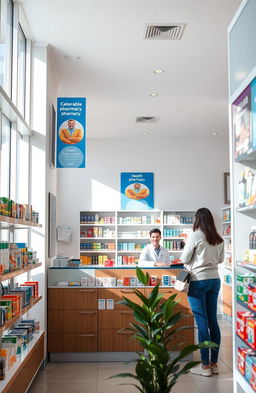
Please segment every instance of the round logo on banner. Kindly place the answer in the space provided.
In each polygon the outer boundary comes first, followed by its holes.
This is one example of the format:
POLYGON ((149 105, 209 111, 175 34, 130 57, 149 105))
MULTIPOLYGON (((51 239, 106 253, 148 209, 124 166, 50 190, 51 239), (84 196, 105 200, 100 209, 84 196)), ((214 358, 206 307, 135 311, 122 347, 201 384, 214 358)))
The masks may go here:
POLYGON ((80 142, 83 139, 84 135, 84 129, 81 123, 76 120, 73 119, 69 119, 64 122, 63 122, 59 128, 59 137, 62 142, 66 144, 73 145, 80 142))
POLYGON ((138 200, 144 199, 148 197, 150 193, 149 188, 145 185, 141 183, 137 182, 130 184, 125 190, 125 194, 128 198, 138 200))
POLYGON ((59 161, 62 167, 69 168, 78 168, 82 164, 84 157, 84 156, 80 149, 72 146, 69 146, 62 149, 59 155, 59 161))

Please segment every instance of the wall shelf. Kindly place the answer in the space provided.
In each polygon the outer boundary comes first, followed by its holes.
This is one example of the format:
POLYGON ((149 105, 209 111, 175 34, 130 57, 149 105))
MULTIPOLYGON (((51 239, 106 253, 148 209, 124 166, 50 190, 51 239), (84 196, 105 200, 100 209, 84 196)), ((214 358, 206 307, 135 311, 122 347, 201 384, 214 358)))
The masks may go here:
POLYGON ((4 325, 0 327, 0 334, 1 334, 12 326, 17 320, 21 318, 22 315, 26 313, 43 298, 42 297, 41 294, 38 298, 34 299, 32 299, 31 304, 22 309, 22 310, 19 314, 7 321, 6 321, 4 325))
POLYGON ((34 264, 21 269, 18 269, 14 271, 5 274, 1 274, 0 277, 0 281, 5 281, 15 277, 22 274, 30 271, 38 267, 42 266, 42 263, 36 263, 38 264, 34 264))
POLYGON ((18 225, 26 226, 31 227, 42 227, 42 224, 36 223, 34 222, 21 219, 18 219, 10 217, 0 215, 0 222, 9 224, 18 225))

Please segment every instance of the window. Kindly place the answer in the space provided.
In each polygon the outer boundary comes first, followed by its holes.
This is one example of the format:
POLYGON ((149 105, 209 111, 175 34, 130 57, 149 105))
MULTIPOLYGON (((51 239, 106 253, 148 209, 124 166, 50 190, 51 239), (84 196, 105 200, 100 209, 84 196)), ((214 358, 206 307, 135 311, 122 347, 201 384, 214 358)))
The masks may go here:
POLYGON ((28 204, 29 181, 29 137, 24 136, 22 137, 21 138, 18 134, 17 147, 17 160, 19 164, 17 167, 17 202, 20 203, 25 204, 23 203, 28 204))
POLYGON ((0 175, 0 192, 1 196, 5 197, 9 197, 10 195, 10 156, 11 134, 11 124, 9 120, 8 120, 3 114, 1 118, 2 126, 1 144, 0 175))
POLYGON ((11 97, 11 84, 12 52, 12 46, 13 16, 13 4, 12 0, 1 0, 0 7, 0 14, 1 18, 0 25, 0 85, 6 92, 11 97))
POLYGON ((17 92, 17 107, 20 112, 24 117, 25 115, 25 97, 26 75, 26 38, 22 29, 20 25, 19 24, 18 37, 18 57, 17 84, 18 89, 17 92))

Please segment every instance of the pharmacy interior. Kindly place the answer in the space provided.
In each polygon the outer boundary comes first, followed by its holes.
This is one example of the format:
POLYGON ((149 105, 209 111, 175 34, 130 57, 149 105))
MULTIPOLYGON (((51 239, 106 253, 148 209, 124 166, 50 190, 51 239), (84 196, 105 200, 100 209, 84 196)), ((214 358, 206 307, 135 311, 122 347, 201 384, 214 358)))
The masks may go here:
MULTIPOLYGON (((198 47, 198 55, 205 65, 195 87, 193 66, 182 73, 176 84, 167 45, 177 55, 191 54, 193 38, 187 24, 178 23, 167 30, 169 20, 163 19, 157 24, 163 29, 149 26, 146 20, 134 20, 135 15, 126 15, 129 22, 146 27, 144 40, 133 39, 133 48, 137 48, 138 59, 134 59, 133 71, 126 73, 127 79, 118 72, 128 62, 129 53, 123 50, 123 43, 109 33, 114 45, 97 52, 88 44, 63 50, 63 43, 70 46, 68 33, 63 31, 62 39, 51 30, 45 32, 45 21, 49 19, 56 26, 58 12, 57 5, 47 1, 39 15, 33 1, 1 0, 1 29, 4 39, 3 65, 1 69, 0 106, 1 110, 0 197, 1 254, 0 273, 2 293, 0 300, 0 391, 6 393, 24 393, 43 363, 63 361, 129 361, 141 347, 124 329, 134 321, 133 313, 119 301, 124 297, 134 301, 134 288, 149 296, 157 282, 165 300, 175 293, 178 301, 177 308, 184 316, 179 326, 196 326, 185 294, 174 289, 176 277, 182 268, 180 259, 185 240, 192 231, 195 211, 204 205, 211 210, 225 245, 225 259, 220 269, 222 285, 218 307, 218 317, 228 322, 233 336, 233 371, 234 393, 252 392, 256 390, 256 282, 255 273, 256 225, 255 220, 256 170, 256 122, 255 118, 256 60, 254 46, 256 7, 254 0, 228 1, 223 8, 223 42, 228 40, 228 48, 211 48, 216 58, 220 52, 224 60, 214 65, 198 47), (149 242, 149 233, 152 228, 160 229, 162 236, 161 245, 168 251, 170 266, 155 266, 149 263, 139 264, 140 255, 149 242), (215 92, 222 104, 192 97, 206 94, 203 73, 206 68, 211 76, 226 70, 226 90, 213 78, 206 80, 210 90, 215 92), (135 275, 138 264, 149 277, 148 284, 144 287, 135 275), (178 93, 185 74, 188 93, 183 99, 178 93), (177 89, 166 102, 161 98, 170 95, 167 85, 177 89), (159 51, 158 62, 150 60, 153 50, 159 51), (89 56, 96 71, 99 64, 101 77, 87 63, 89 56), (227 114, 228 85, 228 73, 230 121, 227 114), (139 90, 138 99, 134 98, 135 84, 139 90), (136 74, 137 84, 127 76, 136 74), (105 74, 113 69, 112 80, 105 74)), ((174 344, 197 342, 196 329, 190 329, 175 338, 174 344)), ((96 16, 94 6, 88 1, 88 10, 87 28, 96 16)), ((149 19, 158 19, 151 3, 149 19)), ((169 14, 167 1, 161 14, 169 14)), ((209 23, 215 9, 208 9, 209 23)), ((93 37, 100 46, 102 37, 93 37)))

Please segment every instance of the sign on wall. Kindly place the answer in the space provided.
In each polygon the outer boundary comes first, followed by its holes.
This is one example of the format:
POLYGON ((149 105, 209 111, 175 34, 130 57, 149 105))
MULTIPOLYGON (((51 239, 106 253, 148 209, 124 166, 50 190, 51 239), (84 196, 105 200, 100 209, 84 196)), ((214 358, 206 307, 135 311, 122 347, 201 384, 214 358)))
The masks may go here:
POLYGON ((154 180, 153 173, 148 172, 144 173, 136 172, 137 173, 126 172, 122 172, 121 175, 121 210, 145 210, 154 208, 154 180))
POLYGON ((57 168, 85 168, 86 164, 86 98, 77 97, 66 98, 68 97, 59 97, 57 100, 57 168))

